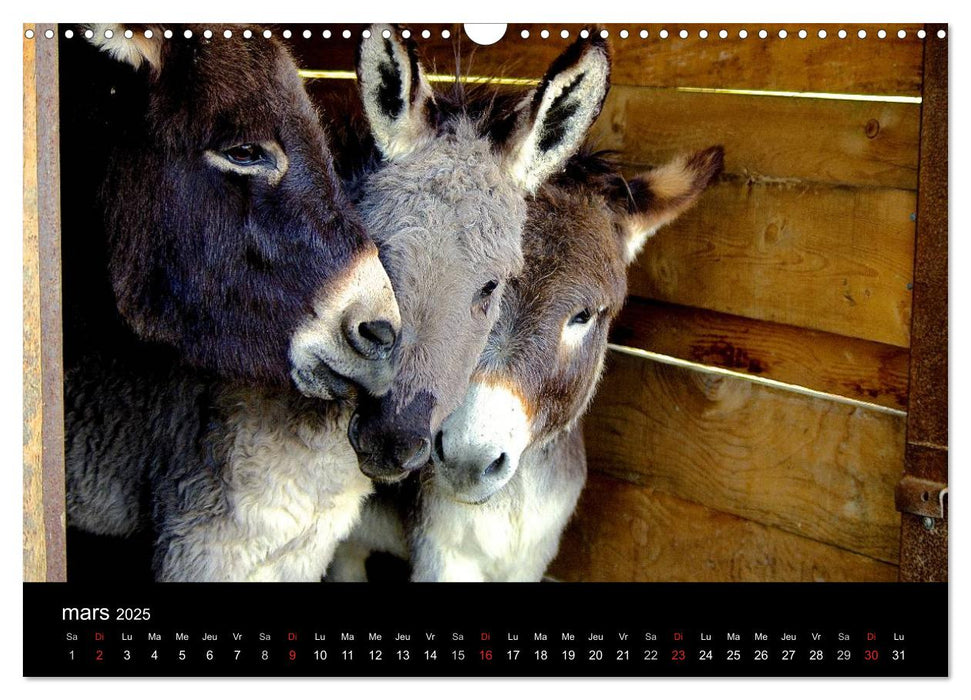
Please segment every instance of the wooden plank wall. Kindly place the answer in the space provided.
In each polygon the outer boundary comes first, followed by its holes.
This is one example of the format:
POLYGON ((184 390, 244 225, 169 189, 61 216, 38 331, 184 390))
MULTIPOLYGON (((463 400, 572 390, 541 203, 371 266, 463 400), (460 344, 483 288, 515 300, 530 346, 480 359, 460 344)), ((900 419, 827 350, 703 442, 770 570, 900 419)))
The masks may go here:
POLYGON ((25 581, 65 581, 66 577, 63 419, 61 341, 60 228, 59 175, 59 124, 57 66, 57 40, 44 36, 45 32, 54 30, 54 24, 23 25, 23 31, 34 31, 34 38, 23 38, 24 78, 24 260, 23 264, 24 344, 24 454, 23 458, 24 482, 23 568, 25 581))
MULTIPOLYGON (((616 350, 585 426, 591 478, 551 573, 562 580, 742 581, 897 580, 901 519, 894 506, 894 487, 901 476, 905 439, 920 129, 924 42, 913 25, 844 26, 848 36, 839 39, 837 25, 772 26, 763 40, 756 25, 608 25, 614 54, 613 88, 592 135, 598 146, 618 150, 630 174, 680 153, 718 143, 726 149, 726 173, 681 220, 657 235, 630 271, 630 299, 612 334, 616 350)), ((458 59, 467 74, 536 78, 579 31, 576 26, 511 25, 499 44, 474 48, 465 38, 458 59)), ((354 42, 335 29, 331 43, 305 40, 295 26, 292 47, 304 68, 352 71, 354 42)), ((441 39, 442 25, 410 27, 433 71, 451 73, 456 63, 455 25, 450 39, 441 39)))

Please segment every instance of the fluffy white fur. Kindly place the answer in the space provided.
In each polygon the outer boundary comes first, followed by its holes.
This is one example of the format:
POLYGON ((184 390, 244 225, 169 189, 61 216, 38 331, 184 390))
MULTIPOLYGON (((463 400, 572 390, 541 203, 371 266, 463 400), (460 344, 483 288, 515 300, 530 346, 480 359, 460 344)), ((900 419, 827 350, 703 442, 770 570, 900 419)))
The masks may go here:
POLYGON ((240 391, 227 399, 231 406, 226 424, 228 429, 219 439, 225 440, 226 460, 220 476, 222 500, 216 507, 206 497, 179 509, 164 523, 171 535, 159 564, 158 579, 165 581, 319 581, 339 541, 347 536, 358 518, 362 501, 372 490, 372 483, 360 472, 356 456, 345 437, 350 410, 340 409, 326 421, 296 416, 289 401, 240 391))
POLYGON ((578 441, 582 453, 582 439, 578 431, 545 448, 524 453, 519 467, 511 479, 495 497, 480 505, 459 503, 445 494, 437 493, 434 480, 424 483, 420 521, 412 546, 412 581, 465 581, 520 582, 539 581, 558 550, 560 536, 575 507, 585 480, 585 462, 570 454, 571 442, 578 441))

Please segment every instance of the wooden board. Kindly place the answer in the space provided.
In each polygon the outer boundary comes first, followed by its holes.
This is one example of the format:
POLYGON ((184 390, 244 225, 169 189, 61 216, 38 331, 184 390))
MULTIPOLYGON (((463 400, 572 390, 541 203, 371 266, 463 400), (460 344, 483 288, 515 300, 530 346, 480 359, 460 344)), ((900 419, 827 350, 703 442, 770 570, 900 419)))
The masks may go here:
MULTIPOLYGON (((42 422, 41 348, 38 264, 37 159, 37 128, 36 61, 35 40, 23 38, 24 79, 24 113, 23 220, 23 287, 24 325, 23 330, 24 366, 23 400, 24 419, 23 486, 23 555, 24 581, 44 581, 46 574, 46 561, 44 541, 43 483, 41 458, 42 422)), ((24 30, 33 29, 35 25, 24 25, 24 30)))
POLYGON ((66 581, 63 406, 60 222, 59 127, 57 41, 43 36, 47 30, 56 30, 55 24, 34 25, 35 38, 23 40, 34 45, 24 50, 24 70, 34 72, 30 80, 25 77, 24 284, 24 581, 66 581))
POLYGON ((767 526, 706 508, 650 489, 594 474, 588 483, 577 512, 562 541, 559 555, 550 568, 550 575, 564 581, 760 582, 767 581, 897 581, 897 567, 767 526))
POLYGON ((698 204, 647 244, 630 273, 630 294, 757 319, 792 325, 903 347, 909 346, 914 240, 915 193, 911 191, 817 186, 806 183, 773 184, 748 182, 730 177, 706 190, 698 204))
POLYGON ((591 135, 599 147, 617 150, 628 163, 660 164, 681 153, 695 151, 716 144, 724 145, 726 172, 751 178, 796 178, 827 183, 916 189, 920 110, 919 104, 676 92, 676 90, 614 86, 591 135))
MULTIPOLYGON (((606 25, 613 50, 612 84, 663 87, 673 86, 886 95, 920 95, 922 43, 914 34, 921 25, 782 25, 646 24, 642 25, 606 25), (835 35, 841 26, 851 34, 844 40, 835 35), (800 40, 795 32, 805 27, 811 35, 800 40), (764 28, 772 32, 769 38, 759 39, 757 32, 764 28), (784 40, 776 36, 783 27, 791 34, 784 40), (856 38, 859 28, 867 30, 867 40, 856 38), (716 33, 725 27, 730 38, 720 39, 716 33), (830 35, 820 40, 816 32, 823 27, 830 35), (883 27, 889 36, 878 40, 876 32, 883 27), (895 37, 899 28, 908 32, 905 40, 895 37), (741 28, 750 33, 747 39, 737 38, 741 28), (697 33, 706 28, 711 34, 704 40, 697 33), (685 40, 677 35, 683 28, 691 35, 685 40), (620 39, 621 28, 631 33, 628 39, 620 39), (641 28, 650 32, 646 40, 639 38, 641 28), (659 37, 663 27, 670 33, 666 40, 659 37)), ((581 25, 541 24, 510 24, 502 40, 488 47, 475 46, 456 25, 408 25, 422 50, 423 60, 430 71, 454 73, 458 47, 465 74, 540 78, 555 58, 574 40, 581 25), (440 38, 443 28, 452 32, 449 39, 440 38), (541 30, 549 29, 550 37, 542 40, 541 30), (427 29, 432 35, 424 40, 420 32, 427 29), (520 36, 524 29, 531 33, 527 40, 520 36), (564 29, 570 33, 569 39, 559 36, 564 29)), ((321 39, 321 25, 286 25, 294 34, 289 43, 303 68, 353 70, 355 47, 363 25, 325 25, 333 31, 331 39, 321 39), (304 28, 313 32, 313 40, 302 38, 304 28), (341 36, 344 28, 352 32, 351 39, 341 36)))
POLYGON ((904 417, 754 384, 746 380, 680 368, 614 352, 609 357, 609 367, 584 427, 590 468, 674 496, 891 563, 898 559, 900 517, 894 507, 894 490, 903 466, 904 417))
POLYGON ((905 349, 826 333, 631 297, 611 329, 611 343, 652 351, 701 364, 733 370, 900 410, 907 409, 909 352, 905 349))

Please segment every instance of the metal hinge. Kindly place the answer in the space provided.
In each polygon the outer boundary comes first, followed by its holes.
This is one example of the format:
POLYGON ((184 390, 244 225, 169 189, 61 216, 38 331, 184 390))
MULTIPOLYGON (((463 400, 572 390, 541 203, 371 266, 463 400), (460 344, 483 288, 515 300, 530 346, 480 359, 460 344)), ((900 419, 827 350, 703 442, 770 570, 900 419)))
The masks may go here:
POLYGON ((944 518, 944 500, 948 492, 947 484, 907 475, 903 477, 896 487, 895 494, 895 503, 897 511, 930 518, 939 519, 944 518))

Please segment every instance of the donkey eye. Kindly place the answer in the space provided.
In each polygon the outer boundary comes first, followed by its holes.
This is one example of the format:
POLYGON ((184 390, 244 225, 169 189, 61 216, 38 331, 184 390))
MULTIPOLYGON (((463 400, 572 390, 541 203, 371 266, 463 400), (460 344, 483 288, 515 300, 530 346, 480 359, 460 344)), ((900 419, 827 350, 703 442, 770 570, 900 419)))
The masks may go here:
POLYGON ((498 280, 492 280, 484 285, 480 291, 480 298, 486 298, 492 295, 492 294, 498 286, 498 280))
POLYGON ((223 151, 223 155, 233 164, 241 166, 247 166, 259 164, 268 160, 267 154, 262 147, 256 144, 248 143, 238 145, 223 151))
POLYGON ((585 308, 570 319, 569 325, 585 325, 592 319, 592 312, 587 308, 585 308))

